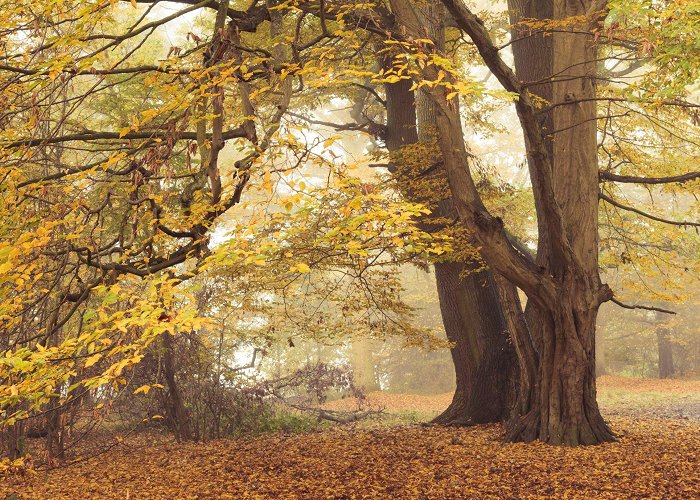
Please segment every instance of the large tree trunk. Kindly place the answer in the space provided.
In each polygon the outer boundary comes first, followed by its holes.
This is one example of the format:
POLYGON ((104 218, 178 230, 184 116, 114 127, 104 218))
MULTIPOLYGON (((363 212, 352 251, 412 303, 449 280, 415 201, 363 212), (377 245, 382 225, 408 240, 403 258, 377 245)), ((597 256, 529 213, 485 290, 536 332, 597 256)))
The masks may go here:
POLYGON ((509 415, 517 383, 516 360, 512 344, 508 340, 508 330, 496 290, 493 275, 490 271, 477 271, 474 266, 457 262, 435 263, 435 272, 443 323, 449 340, 454 343, 451 353, 455 367, 456 387, 452 402, 444 412, 434 419, 435 424, 460 425, 497 422, 506 419, 509 415))
POLYGON ((539 327, 543 343, 537 361, 536 383, 529 386, 530 393, 524 398, 528 403, 520 408, 520 414, 509 421, 507 428, 507 438, 516 441, 530 441, 537 439, 553 444, 577 445, 582 444, 593 444, 613 440, 613 435, 600 414, 596 399, 594 342, 595 332, 595 320, 598 307, 587 286, 579 284, 582 276, 573 276, 566 279, 560 290, 559 298, 548 307, 538 307, 540 324, 534 328, 539 327))
MULTIPOLYGON (((554 144, 547 146, 532 98, 500 55, 483 23, 461 0, 442 0, 460 28, 468 33, 486 64, 505 89, 518 94, 515 105, 524 132, 541 236, 548 238, 542 265, 534 261, 510 242, 502 220, 492 215, 484 205, 468 166, 470 162, 462 134, 459 114, 440 89, 430 88, 430 96, 438 106, 438 137, 454 203, 464 225, 469 228, 487 263, 509 281, 522 289, 535 309, 529 324, 513 333, 516 345, 533 343, 532 338, 541 338, 534 384, 529 384, 529 397, 518 418, 510 421, 509 438, 517 440, 539 439, 552 444, 591 444, 611 440, 613 436, 600 415, 595 399, 594 352, 595 319, 601 303, 611 298, 610 288, 600 282, 597 266, 597 174, 594 101, 595 49, 587 18, 590 2, 555 1, 554 19, 578 16, 576 25, 564 25, 567 32, 554 34, 554 73, 557 77, 553 93, 554 144)), ((401 20, 407 5, 401 0, 393 0, 392 9, 401 20)), ((427 66, 421 69, 424 79, 435 81, 438 71, 427 66)), ((409 32, 418 34, 420 24, 414 17, 406 26, 409 32)), ((521 313, 516 310, 510 324, 516 323, 521 313)), ((536 349, 527 349, 525 356, 535 356, 536 349)), ((533 361, 524 358, 520 369, 533 361)))
MULTIPOLYGON (((539 224, 538 262, 557 280, 559 293, 555 303, 547 304, 532 303, 533 313, 527 315, 529 328, 539 350, 538 383, 530 386, 530 390, 538 392, 525 397, 530 401, 530 408, 508 424, 509 439, 527 441, 538 438, 551 443, 571 444, 591 444, 612 440, 612 435, 600 414, 596 400, 595 369, 595 323, 600 302, 597 292, 601 287, 598 271, 598 183, 595 98, 596 50, 593 38, 586 26, 577 25, 551 34, 552 72, 537 74, 537 71, 549 71, 546 64, 537 62, 541 55, 550 53, 548 42, 535 40, 527 42, 538 51, 514 50, 518 76, 526 75, 529 81, 541 81, 552 78, 551 93, 552 114, 543 121, 551 124, 547 146, 552 161, 554 195, 561 209, 564 228, 573 256, 567 256, 548 240, 549 234, 544 222, 539 224)), ((547 16, 551 13, 556 21, 587 14, 591 2, 574 2, 555 0, 551 12, 546 2, 529 3, 526 17, 547 16)), ((550 93, 547 86, 539 86, 540 96, 547 98, 550 93)))
MULTIPOLYGON (((435 265, 435 276, 443 323, 448 340, 454 344, 451 353, 455 368, 456 388, 452 403, 432 422, 447 425, 461 425, 502 421, 508 417, 517 385, 516 355, 508 339, 508 330, 491 271, 480 270, 480 263, 442 262, 435 265)), ((420 140, 427 146, 439 147, 435 140, 436 125, 433 105, 428 96, 410 91, 412 82, 405 80, 385 86, 387 109, 387 149, 391 152, 400 152, 402 148, 420 140)), ((429 6, 421 10, 423 21, 422 26, 438 48, 444 44, 443 9, 429 6)), ((408 178, 403 193, 413 200, 433 205, 433 217, 455 218, 454 207, 449 199, 429 200, 423 195, 416 195, 408 178)), ((436 172, 438 184, 445 183, 445 171, 441 167, 436 172)), ((396 176, 402 176, 401 165, 394 168, 396 176)), ((426 229, 437 229, 428 222, 422 221, 426 229)))

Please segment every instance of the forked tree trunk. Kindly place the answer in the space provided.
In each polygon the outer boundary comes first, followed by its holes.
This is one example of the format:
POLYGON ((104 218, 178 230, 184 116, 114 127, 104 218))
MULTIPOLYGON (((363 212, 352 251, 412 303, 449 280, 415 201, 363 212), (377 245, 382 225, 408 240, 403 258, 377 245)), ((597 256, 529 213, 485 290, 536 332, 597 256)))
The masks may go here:
POLYGON ((595 323, 598 306, 585 286, 577 285, 578 279, 572 277, 561 287, 559 299, 548 308, 537 307, 543 342, 537 361, 536 381, 528 387, 529 393, 521 394, 520 414, 508 422, 506 435, 509 440, 527 442, 537 439, 553 444, 577 445, 582 444, 594 444, 613 440, 614 436, 601 416, 596 399, 595 358, 594 347, 595 323))
MULTIPOLYGON (((507 434, 510 439, 527 441, 538 439, 555 444, 593 444, 613 440, 613 435, 600 414, 596 400, 595 359, 595 327, 602 285, 598 273, 598 234, 597 230, 598 184, 595 89, 596 51, 593 38, 586 27, 577 25, 551 34, 551 50, 546 40, 526 42, 542 54, 552 54, 551 74, 536 74, 547 69, 547 64, 537 64, 538 53, 519 49, 514 50, 519 77, 526 76, 529 81, 545 81, 554 75, 551 93, 548 87, 540 87, 540 96, 547 98, 550 94, 554 110, 544 123, 551 123, 550 142, 547 148, 552 160, 555 197, 561 208, 567 239, 571 246, 573 256, 568 257, 548 241, 549 230, 540 223, 537 261, 556 279, 558 293, 556 302, 544 304, 531 301, 532 313, 527 315, 529 329, 538 349, 537 383, 529 386, 530 395, 521 395, 520 399, 528 402, 521 414, 509 422, 507 434)), ((514 0, 512 4, 521 4, 524 17, 546 16, 551 12, 553 18, 559 20, 589 14, 590 2, 571 2, 555 0, 550 8, 544 5, 551 2, 525 3, 514 0)))
MULTIPOLYGON (((592 3, 555 0, 554 19, 576 17, 577 24, 560 24, 554 38, 554 139, 551 152, 546 144, 532 99, 500 55, 483 23, 461 0, 442 0, 459 27, 469 34, 485 63, 506 89, 518 94, 515 105, 525 135, 533 187, 541 236, 548 238, 543 266, 533 261, 510 242, 502 220, 492 215, 484 205, 468 166, 470 162, 461 129, 461 119, 453 104, 447 101, 443 89, 429 88, 430 96, 437 105, 438 138, 455 205, 462 221, 470 229, 487 263, 511 282, 522 288, 535 309, 529 324, 523 323, 520 310, 508 321, 518 323, 524 327, 514 332, 516 346, 531 344, 531 348, 520 351, 521 355, 535 357, 533 338, 541 338, 541 347, 535 359, 521 359, 521 368, 536 363, 535 384, 529 384, 528 404, 518 406, 522 413, 509 423, 509 438, 517 440, 539 439, 552 444, 592 444, 610 440, 614 437, 600 415, 595 398, 594 354, 595 321, 599 305, 612 297, 610 289, 600 281, 597 264, 597 185, 595 90, 595 50, 587 16, 592 3)), ((407 31, 418 37, 420 24, 403 0, 393 0, 392 9, 399 19, 408 18, 407 31)), ((438 72, 427 66, 421 68, 424 78, 434 81, 438 72)))

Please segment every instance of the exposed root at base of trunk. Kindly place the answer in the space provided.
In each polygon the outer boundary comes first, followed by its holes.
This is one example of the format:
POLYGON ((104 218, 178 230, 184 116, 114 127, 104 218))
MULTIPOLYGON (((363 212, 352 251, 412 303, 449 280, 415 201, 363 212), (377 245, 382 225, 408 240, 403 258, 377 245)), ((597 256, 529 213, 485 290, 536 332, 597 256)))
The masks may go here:
POLYGON ((468 416, 468 406, 462 397, 456 394, 449 406, 439 415, 430 421, 431 424, 446 426, 465 426, 470 424, 471 420, 468 416))
POLYGON ((539 412, 532 410, 525 415, 512 417, 506 424, 505 440, 512 442, 531 442, 538 439, 548 444, 555 445, 575 446, 584 445, 594 445, 616 441, 618 436, 614 434, 605 421, 599 415, 588 419, 584 417, 580 421, 567 423, 561 422, 555 427, 558 431, 550 432, 542 428, 539 412))

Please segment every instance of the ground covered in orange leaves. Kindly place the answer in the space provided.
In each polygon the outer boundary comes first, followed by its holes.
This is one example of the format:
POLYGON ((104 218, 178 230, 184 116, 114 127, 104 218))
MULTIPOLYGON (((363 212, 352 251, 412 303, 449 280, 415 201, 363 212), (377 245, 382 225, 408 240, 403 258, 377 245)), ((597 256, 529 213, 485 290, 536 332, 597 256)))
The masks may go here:
MULTIPOLYGON (((611 378, 601 380, 601 398, 607 416, 618 402, 630 403, 610 419, 613 429, 621 436, 618 442, 592 447, 573 448, 553 447, 539 443, 515 444, 501 442, 502 428, 497 425, 462 428, 447 428, 410 425, 369 427, 365 423, 303 434, 179 444, 165 435, 152 432, 129 437, 105 454, 55 470, 6 477, 0 481, 0 500, 16 493, 17 498, 149 498, 311 498, 523 498, 549 496, 560 498, 700 498, 700 423, 692 418, 661 418, 643 414, 643 405, 650 402, 660 407, 700 400, 694 382, 650 381, 633 382, 611 378)), ((438 411, 450 396, 373 395, 369 398, 381 399, 388 411, 416 410, 424 414, 438 411)))

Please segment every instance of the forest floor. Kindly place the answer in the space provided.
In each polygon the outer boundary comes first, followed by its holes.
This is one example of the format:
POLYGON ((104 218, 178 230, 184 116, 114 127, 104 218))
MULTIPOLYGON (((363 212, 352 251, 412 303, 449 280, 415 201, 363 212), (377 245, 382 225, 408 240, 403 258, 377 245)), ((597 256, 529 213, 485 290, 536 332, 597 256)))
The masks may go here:
MULTIPOLYGON (((549 496, 560 498, 700 498, 700 381, 659 381, 602 377, 599 381, 599 400, 603 412, 620 438, 617 442, 593 447, 569 448, 539 444, 503 443, 501 425, 460 428, 426 427, 410 423, 435 415, 449 403, 450 395, 426 396, 370 393, 370 404, 385 406, 385 414, 370 422, 298 434, 179 444, 167 436, 153 431, 130 436, 104 454, 53 470, 10 475, 0 479, 0 500, 7 498, 135 498, 161 499, 182 498, 427 498, 531 498, 549 496)), ((352 401, 342 400, 329 405, 335 409, 352 408, 352 401)))

